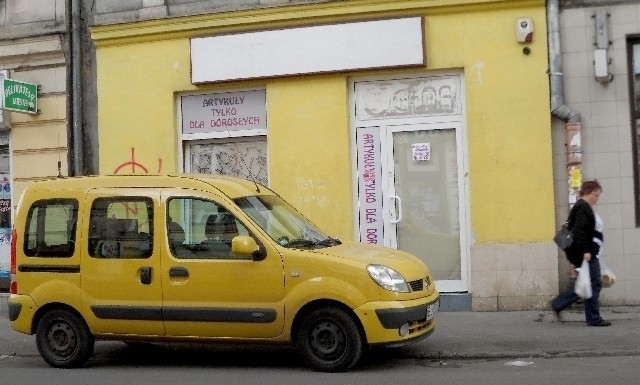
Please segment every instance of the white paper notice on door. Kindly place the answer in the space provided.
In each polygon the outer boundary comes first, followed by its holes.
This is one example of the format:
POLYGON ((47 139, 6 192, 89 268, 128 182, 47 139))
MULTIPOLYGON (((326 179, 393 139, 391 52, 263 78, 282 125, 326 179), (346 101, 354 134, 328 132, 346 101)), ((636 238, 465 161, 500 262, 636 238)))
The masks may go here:
POLYGON ((412 146, 412 150, 413 160, 416 161, 429 161, 430 159, 431 152, 430 147, 430 143, 413 143, 412 146))

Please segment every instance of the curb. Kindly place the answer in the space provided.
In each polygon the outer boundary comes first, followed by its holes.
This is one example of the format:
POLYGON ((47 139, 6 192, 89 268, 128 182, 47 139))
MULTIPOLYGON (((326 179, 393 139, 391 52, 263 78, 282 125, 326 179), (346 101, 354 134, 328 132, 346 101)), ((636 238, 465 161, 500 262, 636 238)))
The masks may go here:
POLYGON ((609 350, 605 351, 599 350, 592 350, 588 351, 576 351, 522 352, 498 353, 475 353, 471 354, 459 353, 447 353, 443 352, 433 353, 423 353, 403 355, 396 356, 401 359, 436 360, 496 360, 500 359, 537 358, 542 359, 565 358, 578 358, 585 357, 589 358, 598 357, 607 357, 640 356, 640 350, 609 350))

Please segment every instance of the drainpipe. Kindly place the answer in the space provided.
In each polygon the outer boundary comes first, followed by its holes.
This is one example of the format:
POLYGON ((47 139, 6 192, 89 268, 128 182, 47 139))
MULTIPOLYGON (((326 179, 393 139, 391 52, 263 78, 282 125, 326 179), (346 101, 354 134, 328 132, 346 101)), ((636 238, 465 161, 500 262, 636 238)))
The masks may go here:
POLYGON ((560 39, 559 21, 560 15, 558 0, 547 0, 547 7, 548 38, 549 56, 549 67, 551 102, 551 111, 552 115, 565 121, 566 135, 568 183, 568 200, 570 208, 576 202, 580 186, 582 182, 582 173, 581 168, 582 164, 581 131, 581 116, 579 112, 564 103, 564 97, 561 44, 560 39))
POLYGON ((78 176, 83 175, 83 166, 84 162, 83 158, 82 123, 83 119, 82 106, 82 75, 81 60, 82 56, 81 45, 81 0, 69 0, 67 6, 71 8, 71 47, 70 51, 71 63, 71 89, 67 90, 72 100, 71 111, 72 109, 72 129, 73 175, 78 176))

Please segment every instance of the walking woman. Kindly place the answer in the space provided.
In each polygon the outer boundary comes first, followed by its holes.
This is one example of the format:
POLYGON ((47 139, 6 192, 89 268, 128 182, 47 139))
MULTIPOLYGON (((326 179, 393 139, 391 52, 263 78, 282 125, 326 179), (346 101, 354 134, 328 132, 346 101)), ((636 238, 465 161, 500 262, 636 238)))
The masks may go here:
MULTIPOLYGON (((596 239, 602 241, 603 237, 602 233, 596 230, 596 218, 593 208, 598 202, 602 189, 601 185, 595 180, 583 182, 579 193, 580 197, 571 210, 567 224, 574 234, 574 241, 572 245, 566 252, 568 260, 576 267, 580 267, 583 260, 588 262, 589 266, 592 291, 592 297, 584 300, 586 323, 590 326, 611 326, 610 322, 602 319, 599 310, 599 296, 602 285, 601 280, 600 264, 597 257, 600 249, 600 242, 593 241, 596 239)), ((559 318, 560 312, 575 302, 580 298, 575 294, 574 287, 570 287, 551 301, 551 307, 559 318)))

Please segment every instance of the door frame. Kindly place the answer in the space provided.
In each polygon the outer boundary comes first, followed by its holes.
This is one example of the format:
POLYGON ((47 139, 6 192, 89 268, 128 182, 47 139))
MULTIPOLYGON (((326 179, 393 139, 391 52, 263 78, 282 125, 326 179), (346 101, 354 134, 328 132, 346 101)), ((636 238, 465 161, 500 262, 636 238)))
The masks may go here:
POLYGON ((79 208, 78 226, 82 227, 81 240, 75 248, 82 248, 81 255, 82 277, 81 283, 82 293, 82 303, 81 308, 93 332, 97 334, 117 334, 164 335, 164 323, 161 317, 163 284, 160 274, 161 266, 163 234, 158 226, 158 217, 162 211, 159 205, 160 194, 157 189, 141 187, 123 189, 115 188, 95 188, 86 193, 79 208), (89 255, 88 242, 91 230, 89 224, 93 203, 100 198, 112 199, 116 202, 119 198, 144 199, 151 199, 153 203, 152 223, 149 224, 153 229, 152 254, 145 258, 102 258, 89 255), (140 278, 141 268, 151 268, 151 283, 142 283, 140 278), (93 307, 100 308, 106 313, 101 316, 95 314, 93 307), (104 279, 105 274, 110 275, 109 279, 104 279))
MULTIPOLYGON (((170 199, 193 199, 211 202, 226 208, 265 248, 267 256, 264 260, 256 261, 252 259, 176 257, 164 246, 160 267, 162 283, 162 308, 165 313, 164 327, 166 337, 190 337, 194 327, 198 328, 201 336, 216 338, 226 337, 253 338, 273 338, 282 334, 285 321, 285 313, 284 304, 285 288, 282 276, 284 269, 281 255, 248 217, 227 197, 203 191, 183 189, 162 189, 160 193, 160 202, 164 211, 159 219, 165 227, 170 199), (172 269, 185 270, 189 273, 184 276, 171 274, 172 269)), ((184 230, 191 228, 185 224, 184 230)))
POLYGON ((467 233, 468 224, 467 219, 467 198, 465 190, 466 186, 465 179, 466 169, 464 152, 462 146, 463 139, 462 122, 456 121, 449 122, 404 124, 400 125, 394 124, 381 127, 382 172, 383 176, 383 197, 387 198, 386 203, 391 206, 384 211, 384 226, 384 243, 390 247, 397 248, 397 226, 391 221, 396 209, 390 202, 390 198, 395 195, 395 172, 393 152, 393 134, 399 132, 409 132, 454 129, 456 140, 457 179, 458 201, 458 222, 460 230, 459 236, 460 258, 460 280, 436 280, 438 290, 444 292, 465 292, 469 291, 468 278, 469 272, 468 268, 469 256, 467 233))
MULTIPOLYGON (((350 120, 352 180, 353 190, 352 196, 353 208, 353 231, 355 239, 359 239, 360 234, 359 219, 358 173, 357 132, 358 128, 377 127, 381 130, 380 141, 380 161, 382 166, 383 196, 388 196, 388 164, 394 160, 387 157, 392 151, 383 151, 384 146, 388 145, 388 139, 381 133, 387 131, 389 127, 419 125, 434 125, 440 127, 448 125, 456 129, 456 139, 459 175, 458 181, 461 261, 461 281, 437 281, 437 287, 440 292, 447 293, 471 293, 472 289, 470 283, 471 225, 468 156, 468 151, 464 83, 463 72, 433 71, 428 73, 398 74, 383 76, 350 79, 350 120), (359 120, 356 115, 356 105, 358 98, 356 91, 356 83, 372 81, 387 81, 426 78, 440 78, 451 77, 457 78, 458 86, 459 110, 454 113, 429 116, 392 117, 388 118, 359 120)), ((383 201, 384 225, 386 230, 390 224, 389 211, 387 207, 388 203, 383 201)), ((388 235, 384 234, 385 246, 392 246, 387 242, 388 235)))

